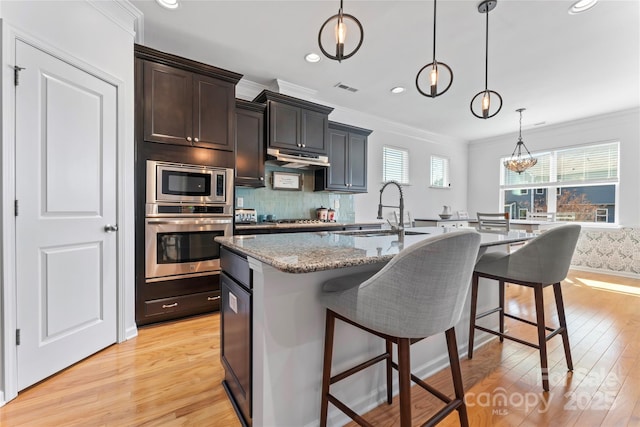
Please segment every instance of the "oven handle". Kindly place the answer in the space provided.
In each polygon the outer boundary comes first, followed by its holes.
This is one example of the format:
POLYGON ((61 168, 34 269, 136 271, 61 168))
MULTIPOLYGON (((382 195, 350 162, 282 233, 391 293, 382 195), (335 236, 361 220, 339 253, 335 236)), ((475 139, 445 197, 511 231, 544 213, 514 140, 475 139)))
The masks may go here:
POLYGON ((198 219, 192 218, 190 219, 148 219, 146 220, 148 224, 156 224, 163 225, 161 224, 180 225, 195 225, 218 224, 232 224, 232 218, 214 219, 209 218, 205 219, 199 218, 198 219))

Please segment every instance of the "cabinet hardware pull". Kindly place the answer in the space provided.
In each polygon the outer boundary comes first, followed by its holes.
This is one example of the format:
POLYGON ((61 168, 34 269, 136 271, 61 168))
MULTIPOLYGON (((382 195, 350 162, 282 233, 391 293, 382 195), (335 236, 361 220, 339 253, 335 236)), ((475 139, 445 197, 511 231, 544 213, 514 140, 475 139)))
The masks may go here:
POLYGON ((162 308, 170 308, 178 306, 178 304, 179 303, 175 302, 171 304, 164 304, 163 303, 162 308))
POLYGON ((305 148, 306 148, 306 144, 302 144, 302 147, 305 148))
POLYGON ((194 138, 194 142, 196 143, 199 142, 199 138, 195 137, 197 138, 194 138))
POLYGON ((261 180, 259 181, 264 181, 264 177, 261 176, 259 179, 261 180))
POLYGON ((220 296, 215 296, 217 297, 207 297, 207 300, 210 301, 214 301, 220 299, 220 296))
POLYGON ((190 141, 191 143, 192 139, 191 137, 187 137, 186 139, 189 143, 190 141))

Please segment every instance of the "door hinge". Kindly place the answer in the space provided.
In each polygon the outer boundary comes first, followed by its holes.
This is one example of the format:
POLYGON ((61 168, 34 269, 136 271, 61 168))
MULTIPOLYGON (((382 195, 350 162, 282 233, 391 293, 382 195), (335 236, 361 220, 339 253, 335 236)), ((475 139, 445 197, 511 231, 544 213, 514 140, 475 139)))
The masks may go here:
POLYGON ((19 85, 19 72, 25 69, 26 68, 22 67, 15 65, 14 68, 14 85, 17 86, 19 85))
POLYGON ((14 214, 17 218, 18 214, 18 202, 17 198, 14 202, 14 214))
POLYGON ((20 336, 20 329, 16 329, 16 345, 20 345, 21 341, 20 336))

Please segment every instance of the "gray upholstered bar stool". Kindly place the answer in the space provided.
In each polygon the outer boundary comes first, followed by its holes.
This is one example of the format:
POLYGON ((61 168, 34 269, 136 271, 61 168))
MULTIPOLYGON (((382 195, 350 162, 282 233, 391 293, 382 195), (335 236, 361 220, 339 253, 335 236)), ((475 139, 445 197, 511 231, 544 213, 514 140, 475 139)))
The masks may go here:
POLYGON ((563 302, 560 282, 566 278, 581 229, 580 225, 569 224, 552 228, 530 241, 520 249, 514 253, 498 252, 485 253, 477 263, 473 274, 471 304, 468 359, 473 357, 474 333, 476 329, 499 336, 501 343, 505 338, 539 349, 540 354, 543 388, 547 392, 549 388, 546 341, 559 333, 563 340, 566 361, 569 371, 573 369, 563 302), (535 322, 509 314, 504 312, 504 292, 505 282, 533 288, 536 311, 536 318, 535 322), (479 277, 498 280, 500 306, 476 315, 479 277), (538 327, 538 344, 531 343, 504 333, 504 316, 538 327), (545 325, 543 288, 553 285, 559 326, 555 329, 545 325), (499 332, 477 325, 476 320, 497 312, 499 313, 499 332))
POLYGON ((412 245, 403 250, 378 272, 344 276, 325 282, 321 301, 326 307, 326 321, 320 426, 326 426, 329 401, 360 425, 366 426, 370 424, 330 393, 330 385, 379 362, 386 361, 387 384, 387 402, 392 403, 392 367, 399 371, 400 426, 411 426, 410 384, 412 380, 445 402, 446 406, 431 418, 425 425, 434 425, 454 410, 458 411, 461 425, 468 425, 454 326, 460 319, 464 303, 467 297, 472 273, 480 243, 480 235, 472 229, 439 235, 412 245), (410 344, 419 340, 445 331, 454 385, 455 395, 453 399, 425 383, 410 372, 410 344), (334 329, 336 318, 386 340, 386 352, 341 373, 331 377, 334 329), (392 342, 398 345, 398 364, 392 361, 392 342))

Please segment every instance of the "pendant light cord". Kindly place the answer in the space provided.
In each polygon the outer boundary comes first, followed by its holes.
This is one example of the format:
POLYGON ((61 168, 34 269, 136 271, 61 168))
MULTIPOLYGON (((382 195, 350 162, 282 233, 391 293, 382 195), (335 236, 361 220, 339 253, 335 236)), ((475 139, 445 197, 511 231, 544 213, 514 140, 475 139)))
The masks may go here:
POLYGON ((433 20, 434 18, 433 33, 433 62, 435 66, 436 60, 436 11, 436 4, 437 2, 438 1, 434 0, 434 15, 433 20))
POLYGON ((489 18, 488 20, 489 13, 489 9, 488 6, 485 13, 486 15, 486 31, 485 44, 486 48, 485 53, 485 91, 487 91, 488 85, 488 26, 489 18))

